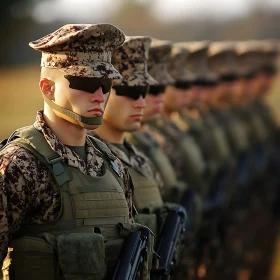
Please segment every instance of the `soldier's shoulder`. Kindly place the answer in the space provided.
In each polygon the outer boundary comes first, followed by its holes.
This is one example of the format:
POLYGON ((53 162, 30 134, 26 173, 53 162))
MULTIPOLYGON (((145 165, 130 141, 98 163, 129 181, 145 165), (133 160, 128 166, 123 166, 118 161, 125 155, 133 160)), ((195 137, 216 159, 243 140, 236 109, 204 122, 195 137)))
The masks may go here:
POLYGON ((35 162, 33 161, 37 159, 36 158, 30 151, 18 144, 14 143, 9 143, 9 144, 3 147, 0 151, 0 166, 4 166, 6 167, 10 164, 20 166, 24 163, 25 167, 26 166, 31 162, 35 162))

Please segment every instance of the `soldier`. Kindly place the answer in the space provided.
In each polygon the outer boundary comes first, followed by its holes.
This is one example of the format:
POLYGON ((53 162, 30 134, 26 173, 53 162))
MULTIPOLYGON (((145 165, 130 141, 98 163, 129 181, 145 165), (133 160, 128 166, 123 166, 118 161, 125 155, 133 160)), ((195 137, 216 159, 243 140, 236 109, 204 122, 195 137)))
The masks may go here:
POLYGON ((235 177, 233 181, 236 185, 233 192, 236 192, 236 188, 244 188, 244 185, 248 183, 248 175, 249 177, 248 169, 246 169, 249 165, 245 158, 249 150, 249 140, 244 126, 233 113, 231 109, 232 100, 239 74, 236 60, 237 55, 234 47, 234 43, 230 42, 215 42, 210 45, 208 52, 208 60, 209 66, 215 73, 219 75, 219 81, 212 98, 208 99, 210 100, 211 111, 223 129, 227 137, 230 149, 230 157, 234 159, 235 171, 235 177))
POLYGON ((180 47, 173 45, 168 64, 168 71, 176 83, 166 86, 164 94, 164 106, 162 112, 162 118, 150 122, 150 125, 160 133, 166 139, 162 144, 162 146, 169 158, 176 171, 177 178, 182 181, 189 183, 198 190, 201 194, 205 195, 206 189, 202 178, 205 170, 205 166, 199 149, 195 142, 187 134, 188 127, 183 122, 177 121, 179 116, 178 112, 192 97, 191 84, 194 78, 194 75, 186 69, 185 64, 186 58, 188 54, 186 50, 180 47))
POLYGON ((104 121, 102 125, 93 132, 108 145, 112 152, 128 167, 135 185, 134 200, 137 211, 142 212, 150 212, 154 208, 162 206, 162 200, 160 192, 160 188, 162 188, 162 183, 159 176, 155 176, 148 159, 132 145, 125 137, 125 132, 134 131, 140 127, 143 111, 146 105, 144 99, 149 85, 158 83, 145 71, 148 49, 151 41, 150 37, 127 37, 125 42, 113 55, 112 61, 114 65, 122 74, 124 78, 118 83, 114 84, 110 98, 107 105, 107 110, 104 115, 104 121), (146 188, 141 187, 142 182, 145 182, 146 188), (147 200, 148 194, 153 200, 147 200))
POLYGON ((108 102, 103 124, 93 132, 106 143, 111 150, 128 168, 135 186, 133 200, 137 210, 140 214, 136 217, 137 221, 149 226, 156 234, 157 241, 160 241, 162 229, 165 221, 165 217, 169 211, 169 207, 164 207, 163 201, 160 191, 162 188, 162 182, 159 174, 147 157, 128 141, 125 137, 125 133, 135 131, 140 127, 144 110, 146 106, 145 97, 149 87, 158 83, 147 73, 147 60, 148 52, 151 42, 151 38, 146 36, 138 36, 134 37, 127 37, 125 43, 113 53, 112 61, 117 70, 122 74, 123 79, 115 82, 108 102))
MULTIPOLYGON (((10 137, 0 154, 0 194, 1 200, 0 261, 1 265, 9 248, 9 252, 4 262, 4 279, 110 279, 125 237, 140 226, 133 223, 133 184, 127 170, 116 157, 112 155, 108 147, 96 139, 87 135, 87 129, 95 129, 101 124, 106 102, 114 79, 119 79, 123 76, 111 65, 111 53, 125 41, 125 34, 120 30, 111 24, 68 24, 50 34, 30 43, 31 47, 42 52, 40 87, 44 101, 44 109, 37 112, 36 122, 32 125, 16 130, 10 137)), ((146 264, 142 273, 143 279, 150 279, 146 264)))
POLYGON ((159 84, 150 86, 148 93, 145 99, 146 104, 140 129, 127 135, 132 143, 136 145, 154 164, 157 169, 160 173, 164 183, 164 188, 163 197, 164 201, 179 203, 183 205, 187 210, 189 220, 188 227, 186 232, 188 237, 188 245, 186 248, 184 257, 182 256, 180 260, 180 268, 177 272, 176 278, 180 273, 183 277, 186 273, 192 274, 194 255, 192 257, 192 250, 195 243, 195 237, 200 225, 202 212, 201 205, 201 199, 198 193, 197 193, 184 182, 177 180, 176 171, 162 147, 166 139, 149 123, 161 119, 161 115, 164 101, 164 92, 167 85, 173 84, 174 80, 168 72, 167 68, 172 46, 172 42, 153 39, 149 49, 148 70, 151 75, 156 79, 159 84))

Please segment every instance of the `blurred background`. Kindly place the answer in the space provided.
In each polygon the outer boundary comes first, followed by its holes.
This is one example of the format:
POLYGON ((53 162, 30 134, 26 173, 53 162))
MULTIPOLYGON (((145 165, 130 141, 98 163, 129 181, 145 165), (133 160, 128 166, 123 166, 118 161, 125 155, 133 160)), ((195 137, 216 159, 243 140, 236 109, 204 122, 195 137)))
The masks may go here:
MULTIPOLYGON (((40 67, 40 52, 36 52, 28 46, 29 42, 37 39, 57 29, 67 23, 91 23, 106 22, 114 24, 121 29, 128 35, 147 35, 161 39, 166 39, 176 41, 209 40, 237 40, 260 39, 280 39, 280 0, 161 0, 44 0, 1 0, 0 19, 1 26, 0 31, 0 87, 0 140, 7 136, 18 127, 28 125, 34 121, 37 109, 41 108, 43 103, 38 86, 40 67)), ((280 113, 278 109, 280 104, 280 79, 277 79, 269 97, 269 101, 280 121, 280 113)), ((280 279, 280 256, 276 255, 280 253, 280 238, 275 245, 276 251, 275 263, 270 274, 272 280, 280 279)))
MULTIPOLYGON (((0 34, 0 78, 1 92, 0 113, 1 119, 0 128, 0 138, 6 137, 16 128, 33 122, 36 110, 42 106, 42 101, 38 86, 40 67, 40 52, 36 52, 28 46, 29 42, 37 39, 57 29, 67 23, 86 23, 109 22, 120 28, 128 35, 147 35, 162 39, 167 39, 175 41, 208 40, 236 40, 280 38, 279 28, 280 24, 280 0, 274 0, 202 0, 101 0, 19 0, 1 0, 0 21, 1 25, 0 34)), ((280 85, 276 84, 270 97, 272 105, 277 108, 280 97, 276 94, 280 85)))

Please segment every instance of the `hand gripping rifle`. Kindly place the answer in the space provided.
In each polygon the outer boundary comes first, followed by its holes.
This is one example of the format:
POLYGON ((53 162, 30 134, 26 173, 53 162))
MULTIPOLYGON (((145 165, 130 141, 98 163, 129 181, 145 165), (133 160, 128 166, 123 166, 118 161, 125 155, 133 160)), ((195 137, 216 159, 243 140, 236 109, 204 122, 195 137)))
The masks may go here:
POLYGON ((116 267, 112 280, 131 280, 136 279, 137 275, 141 272, 142 264, 147 260, 149 247, 150 237, 150 231, 146 228, 141 228, 135 232, 131 232, 125 241, 119 258, 116 267))
POLYGON ((171 209, 165 221, 156 251, 160 258, 159 261, 159 268, 154 274, 152 279, 156 279, 160 280, 169 279, 170 275, 172 274, 177 261, 176 257, 177 255, 177 250, 179 249, 182 235, 185 230, 185 226, 187 215, 185 209, 180 206, 179 207, 175 207, 171 209))

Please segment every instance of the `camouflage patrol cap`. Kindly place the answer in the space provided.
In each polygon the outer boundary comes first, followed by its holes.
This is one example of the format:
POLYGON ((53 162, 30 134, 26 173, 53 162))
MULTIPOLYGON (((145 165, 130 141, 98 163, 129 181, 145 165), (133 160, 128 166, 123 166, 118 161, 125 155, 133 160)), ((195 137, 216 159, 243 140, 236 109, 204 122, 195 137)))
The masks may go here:
POLYGON ((192 72, 187 69, 187 65, 186 65, 188 54, 189 54, 187 49, 177 43, 176 43, 174 44, 173 44, 168 64, 168 71, 174 80, 175 79, 176 81, 183 82, 192 83, 196 78, 196 77, 192 72))
POLYGON ((237 77, 238 75, 237 61, 236 60, 237 55, 235 51, 234 45, 232 42, 226 41, 228 42, 221 41, 219 42, 212 42, 209 47, 208 52, 208 64, 211 70, 215 72, 217 74, 223 79, 223 78, 232 77, 237 77))
POLYGON ((247 77, 251 76, 258 72, 260 69, 260 64, 261 52, 259 44, 255 40, 251 40, 249 41, 242 41, 236 42, 235 47, 235 48, 237 55, 237 60, 238 72, 240 76, 247 77))
POLYGON ((76 76, 117 79, 121 78, 120 73, 115 69, 111 63, 111 58, 113 51, 123 43, 125 39, 124 33, 116 27, 110 24, 67 24, 52 33, 45 36, 35 41, 29 43, 30 47, 42 52, 41 66, 44 67, 58 69, 69 75, 76 76))
POLYGON ((259 42, 262 54, 261 56, 260 67, 261 71, 263 71, 271 74, 275 74, 277 71, 277 58, 279 53, 278 46, 278 42, 275 40, 264 40, 259 42))
POLYGON ((120 72, 123 77, 122 79, 114 82, 114 85, 129 86, 142 86, 158 84, 156 80, 148 74, 147 67, 148 53, 151 42, 151 37, 145 36, 127 36, 124 44, 117 49, 115 51, 112 56, 112 62, 115 68, 120 72))
POLYGON ((174 80, 168 72, 167 70, 168 62, 172 48, 172 42, 170 41, 158 40, 153 38, 152 41, 151 45, 149 49, 148 68, 149 73, 155 78, 160 85, 166 85, 174 83, 174 80))
POLYGON ((218 78, 217 74, 210 70, 208 63, 208 59, 207 54, 210 43, 209 41, 195 41, 191 42, 187 42, 183 43, 183 46, 188 49, 189 53, 188 57, 187 58, 187 66, 189 70, 193 72, 196 76, 196 81, 202 82, 213 83, 217 82, 218 78))

